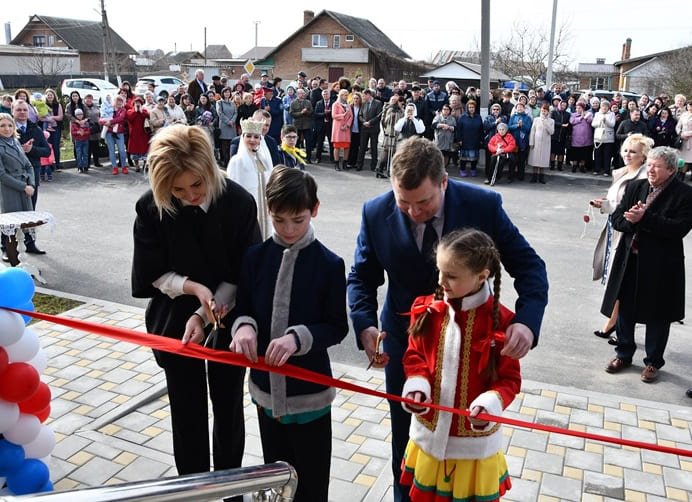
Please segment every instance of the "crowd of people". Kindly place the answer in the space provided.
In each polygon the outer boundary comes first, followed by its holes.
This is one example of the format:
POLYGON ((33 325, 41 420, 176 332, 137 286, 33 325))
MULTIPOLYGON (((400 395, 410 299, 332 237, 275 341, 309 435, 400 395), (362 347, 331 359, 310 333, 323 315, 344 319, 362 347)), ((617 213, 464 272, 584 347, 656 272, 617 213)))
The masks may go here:
MULTIPOLYGON (((409 398, 407 405, 389 401, 395 501, 499 499, 511 488, 499 424, 482 419, 482 414, 500 415, 521 389, 520 360, 537 344, 549 293, 545 264, 505 213, 499 194, 449 177, 450 165, 458 165, 461 178, 478 176, 480 150, 486 150, 486 182, 493 185, 506 172, 509 180, 523 181, 530 167, 531 182, 546 183, 546 170, 567 168, 614 176, 608 194, 590 203, 610 215, 594 257, 594 277, 608 284, 601 311, 609 320, 597 336, 615 335, 616 353, 605 371, 617 374, 633 364, 635 323, 647 324, 643 382, 654 382, 660 369, 671 323, 684 317, 684 261, 682 239, 692 227, 692 189, 678 178, 678 156, 689 169, 692 141, 692 105, 679 95, 671 108, 660 97, 640 110, 638 103, 574 96, 561 86, 525 94, 508 90, 490 101, 488 117, 481 119, 478 91, 430 80, 427 87, 401 81, 390 87, 381 79, 329 82, 300 73, 284 89, 264 73, 256 89, 245 74, 232 87, 216 75, 208 85, 200 69, 186 87, 164 98, 152 89, 137 97, 127 83, 97 106, 92 96, 73 92, 63 108, 53 92, 45 111, 22 89, 9 104, 11 114, 0 113, 0 178, 4 211, 36 209, 39 180, 50 179, 41 159, 50 156, 53 135, 67 120, 74 139, 78 171, 86 174, 101 140, 107 142, 113 175, 147 169, 151 188, 137 201, 131 294, 150 299, 145 321, 149 332, 241 354, 254 363, 261 356, 270 367, 291 364, 331 376, 327 347, 340 343, 348 333, 347 304, 359 347, 373 366, 385 369, 387 392, 409 398), (316 182, 303 168, 314 159, 321 163, 326 139, 335 170, 362 169, 367 149, 375 176, 391 179, 391 190, 364 203, 352 269, 346 274, 343 260, 316 239, 311 222, 320 208, 316 182), (515 313, 500 303, 502 269, 513 278, 518 299, 515 313), (430 409, 430 403, 469 411, 466 417, 430 409), (388 278, 384 306, 378 310, 378 291, 388 278), (613 159, 616 146, 621 151, 622 167, 613 159)), ((244 448, 243 385, 246 370, 156 350, 155 359, 165 373, 171 412, 174 457, 179 474, 209 471, 211 455, 215 470, 240 466, 244 448), (211 399, 214 418, 211 448, 209 444, 207 392, 211 399)), ((290 461, 300 476, 296 501, 327 501, 329 486, 332 388, 253 368, 248 388, 257 412, 265 462, 290 461)), ((27 249, 43 254, 28 234, 27 249)))

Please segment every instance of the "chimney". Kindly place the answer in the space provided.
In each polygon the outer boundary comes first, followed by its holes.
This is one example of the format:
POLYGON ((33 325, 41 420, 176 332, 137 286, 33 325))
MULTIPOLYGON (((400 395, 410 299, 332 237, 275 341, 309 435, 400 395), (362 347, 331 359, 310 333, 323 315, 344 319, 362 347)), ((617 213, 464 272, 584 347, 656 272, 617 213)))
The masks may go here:
POLYGON ((631 55, 631 46, 632 40, 631 38, 627 38, 625 44, 623 44, 622 51, 622 55, 621 59, 624 60, 630 59, 631 55))
POLYGON ((304 25, 307 25, 315 16, 314 11, 306 10, 304 10, 304 25))
POLYGON ((11 26, 10 22, 6 22, 5 25, 5 29, 6 45, 10 45, 12 40, 11 33, 11 26))
POLYGON ((602 65, 605 64, 605 58, 596 58, 596 64, 602 65))

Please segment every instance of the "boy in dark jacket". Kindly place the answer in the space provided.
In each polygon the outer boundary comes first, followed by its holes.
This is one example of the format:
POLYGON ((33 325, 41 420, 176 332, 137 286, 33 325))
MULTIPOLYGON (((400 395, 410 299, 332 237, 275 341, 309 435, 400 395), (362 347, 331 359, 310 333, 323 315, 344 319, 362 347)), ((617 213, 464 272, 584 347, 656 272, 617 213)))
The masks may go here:
MULTIPOLYGON (((348 332, 345 302, 345 269, 343 260, 315 239, 311 219, 317 215, 319 204, 315 179, 305 171, 280 166, 273 170, 266 187, 267 203, 274 229, 273 236, 263 243, 249 249, 244 259, 238 287, 236 315, 231 331, 233 338, 230 350, 244 355, 254 363, 260 355, 269 366, 280 366, 288 363, 328 376, 332 375, 327 348, 341 342, 348 332)), ((331 422, 331 403, 336 395, 333 388, 254 369, 250 371, 249 390, 257 409, 260 432, 265 462, 286 461, 295 467, 300 481, 294 501, 328 502, 332 435, 331 422)))

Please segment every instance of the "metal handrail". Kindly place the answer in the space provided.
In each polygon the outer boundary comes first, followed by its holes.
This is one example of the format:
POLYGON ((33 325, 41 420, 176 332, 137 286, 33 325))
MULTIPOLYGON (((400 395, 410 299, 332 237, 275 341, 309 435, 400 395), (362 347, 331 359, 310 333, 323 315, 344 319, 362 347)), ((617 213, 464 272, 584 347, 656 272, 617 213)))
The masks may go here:
POLYGON ((279 502, 289 502, 293 501, 297 486, 297 473, 290 464, 283 462, 270 464, 195 474, 92 488, 18 496, 0 496, 0 502, 21 502, 25 501, 38 502, 118 502, 129 501, 164 502, 181 500, 192 501, 200 501, 225 498, 265 490, 273 490, 272 500, 279 502))

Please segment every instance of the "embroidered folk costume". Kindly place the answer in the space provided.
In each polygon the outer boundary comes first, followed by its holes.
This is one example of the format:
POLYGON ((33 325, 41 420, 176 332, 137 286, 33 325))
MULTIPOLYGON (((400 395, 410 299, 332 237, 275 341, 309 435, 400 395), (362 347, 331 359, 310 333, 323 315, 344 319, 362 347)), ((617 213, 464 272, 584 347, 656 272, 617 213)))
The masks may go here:
MULTIPOLYGON (((504 331, 510 324, 514 314, 502 305, 499 314, 499 331, 494 332, 492 319, 493 299, 488 281, 479 291, 462 299, 448 300, 434 300, 433 295, 417 298, 411 310, 411 323, 424 311, 429 311, 428 330, 409 338, 409 345, 403 359, 406 380, 402 395, 420 391, 434 403, 463 410, 481 406, 491 415, 500 415, 520 390, 521 378, 518 360, 500 355, 504 340, 504 331)), ((412 502, 429 502, 479 500, 486 502, 497 500, 512 487, 502 449, 502 436, 500 424, 491 422, 482 427, 472 425, 468 417, 429 409, 415 410, 404 404, 406 410, 415 414, 410 427, 410 437, 402 465, 401 484, 412 486, 410 493, 412 502)))

